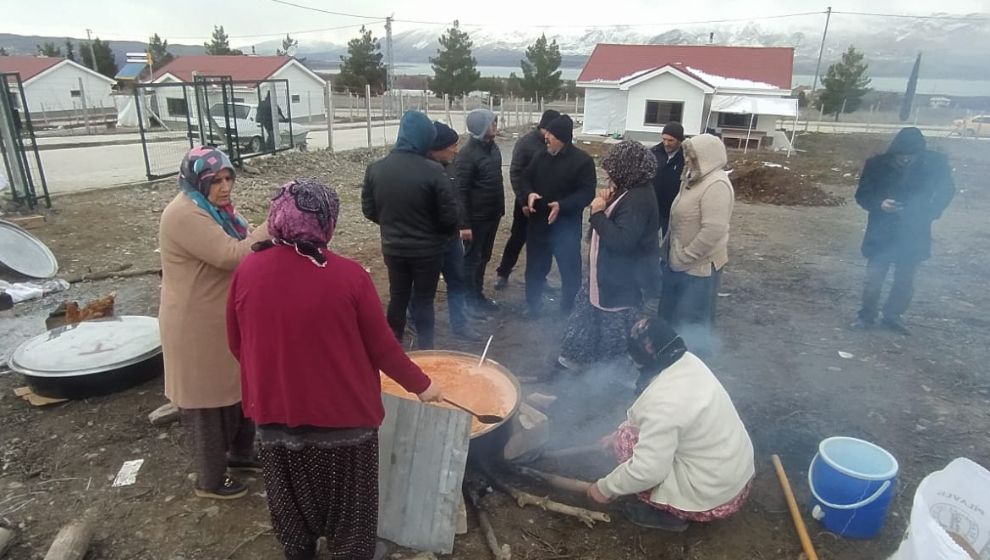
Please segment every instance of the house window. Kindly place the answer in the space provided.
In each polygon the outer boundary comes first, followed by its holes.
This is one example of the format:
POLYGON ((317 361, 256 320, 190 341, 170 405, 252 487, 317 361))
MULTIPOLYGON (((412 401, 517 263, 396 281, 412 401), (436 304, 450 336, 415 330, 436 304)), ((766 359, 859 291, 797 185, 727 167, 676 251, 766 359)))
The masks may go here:
POLYGON ((751 123, 750 119, 752 118, 752 124, 753 128, 757 128, 758 116, 742 114, 722 113, 718 113, 718 127, 739 128, 749 128, 751 123))
POLYGON ((185 99, 173 98, 166 98, 167 109, 170 116, 188 116, 188 107, 185 99))
POLYGON ((70 90, 70 96, 73 98, 81 98, 81 91, 79 90, 70 90))
POLYGON ((655 101, 647 101, 644 124, 661 126, 672 121, 682 122, 683 110, 684 102, 655 101))
POLYGON ((298 103, 301 101, 300 96, 301 95, 292 95, 291 98, 292 103, 298 103))

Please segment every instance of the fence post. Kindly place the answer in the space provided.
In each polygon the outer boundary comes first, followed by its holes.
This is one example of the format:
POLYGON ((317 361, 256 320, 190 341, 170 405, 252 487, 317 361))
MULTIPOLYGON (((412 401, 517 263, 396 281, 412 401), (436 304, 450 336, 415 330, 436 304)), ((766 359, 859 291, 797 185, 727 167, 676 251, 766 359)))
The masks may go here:
POLYGON ((920 106, 915 107, 915 112, 913 124, 916 127, 918 123, 919 114, 920 110, 920 106))
MULTIPOLYGON (((312 123, 313 119, 313 115, 311 97, 311 91, 307 89, 307 94, 308 116, 308 123, 312 123)), ((289 99, 290 103, 291 103, 291 98, 289 99)))
POLYGON ((580 99, 578 95, 576 95, 575 98, 575 105, 574 112, 576 115, 579 111, 579 101, 580 99))
POLYGON ((89 119, 88 108, 86 94, 82 78, 78 78, 78 84, 80 93, 80 97, 85 128, 87 134, 91 134, 90 120, 89 119))
POLYGON ((386 124, 387 120, 387 111, 386 104, 387 102, 390 106, 392 97, 391 93, 387 93, 382 95, 382 118, 383 140, 383 145, 387 147, 389 145, 388 138, 388 133, 386 124))
POLYGON ((404 108, 404 94, 400 93, 399 96, 399 117, 401 118, 405 111, 404 108))
POLYGON ((333 126, 334 116, 332 83, 328 80, 325 86, 326 110, 327 120, 328 150, 332 153, 334 152, 333 139, 333 126))
POLYGON ((824 103, 821 104, 818 122, 816 124, 816 133, 820 132, 821 121, 822 121, 824 113, 824 103))
POLYGON ((444 93, 443 100, 445 109, 446 117, 447 124, 451 126, 453 124, 451 120, 450 111, 449 94, 444 93))
POLYGON ((427 94, 425 90, 423 92, 424 108, 424 112, 429 118, 430 112, 430 98, 427 94))
POLYGON ((366 84, 365 90, 367 129, 367 147, 372 148, 372 123, 371 100, 370 85, 366 84))

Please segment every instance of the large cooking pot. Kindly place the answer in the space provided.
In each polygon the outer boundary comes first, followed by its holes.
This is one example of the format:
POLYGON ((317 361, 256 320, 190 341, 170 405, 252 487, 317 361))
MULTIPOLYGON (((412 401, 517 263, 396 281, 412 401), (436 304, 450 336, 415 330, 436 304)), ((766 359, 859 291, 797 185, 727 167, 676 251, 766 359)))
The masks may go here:
POLYGON ((163 374, 163 367, 158 321, 155 317, 133 316, 120 316, 58 327, 24 342, 14 351, 9 360, 10 369, 21 374, 36 394, 52 398, 79 399, 110 394, 138 385, 163 374))
MULTIPOLYGON (((481 414, 496 414, 505 418, 501 423, 485 425, 473 421, 469 455, 472 459, 496 457, 506 442, 509 434, 507 423, 517 413, 521 400, 521 389, 517 378, 506 368, 489 358, 479 367, 480 356, 462 352, 441 350, 411 351, 408 356, 444 391, 444 396, 481 414)), ((402 398, 416 399, 415 395, 408 393, 396 383, 383 375, 383 392, 402 398)), ((440 402, 437 406, 454 408, 440 402)))

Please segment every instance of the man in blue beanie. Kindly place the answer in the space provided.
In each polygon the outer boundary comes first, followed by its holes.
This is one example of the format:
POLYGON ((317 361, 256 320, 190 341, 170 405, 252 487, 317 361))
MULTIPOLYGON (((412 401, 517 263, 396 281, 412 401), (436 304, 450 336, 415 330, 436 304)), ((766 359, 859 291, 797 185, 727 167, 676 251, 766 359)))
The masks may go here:
POLYGON ((914 127, 905 127, 897 134, 886 153, 871 157, 866 161, 855 196, 857 203, 868 212, 868 223, 861 249, 868 262, 862 304, 857 320, 850 326, 854 331, 872 328, 876 322, 883 283, 890 270, 894 269, 892 286, 882 311, 881 324, 888 329, 905 335, 910 333, 901 318, 912 300, 914 278, 920 263, 931 257, 931 224, 940 217, 954 196, 954 185, 949 164, 945 155, 926 149, 926 141, 920 130, 914 127))
POLYGON ((456 166, 456 181, 471 234, 471 238, 465 256, 465 271, 468 288, 468 304, 480 312, 494 312, 498 305, 484 294, 484 278, 487 265, 490 260, 499 224, 504 212, 505 200, 501 153, 495 141, 497 130, 497 116, 489 109, 476 109, 467 115, 467 127, 471 137, 458 156, 456 166))
POLYGON ((362 210, 366 218, 380 225, 383 258, 389 274, 389 298, 387 320, 397 339, 402 342, 405 330, 406 313, 412 299, 413 319, 417 330, 417 349, 432 349, 434 344, 434 299, 444 255, 449 240, 456 232, 458 225, 457 202, 448 178, 438 164, 427 158, 437 135, 434 125, 426 115, 417 111, 408 111, 401 117, 397 141, 389 155, 370 164, 367 168, 362 190, 362 210))

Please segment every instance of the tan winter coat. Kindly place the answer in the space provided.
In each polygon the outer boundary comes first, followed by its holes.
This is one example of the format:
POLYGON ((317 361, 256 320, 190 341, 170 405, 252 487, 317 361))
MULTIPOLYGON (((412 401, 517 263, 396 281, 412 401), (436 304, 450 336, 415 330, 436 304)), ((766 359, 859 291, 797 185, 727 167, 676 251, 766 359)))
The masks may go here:
POLYGON ((683 148, 686 161, 685 174, 690 170, 690 175, 683 178, 681 188, 671 207, 670 229, 664 240, 663 254, 667 256, 671 270, 701 277, 711 276, 713 266, 718 271, 728 262, 727 247, 729 235, 729 225, 734 203, 734 192, 727 174, 723 169, 727 162, 727 154, 723 143, 715 135, 703 134, 684 141, 683 148))
POLYGON ((165 371, 165 394, 179 408, 216 408, 238 403, 241 399, 239 365, 229 352, 226 334, 226 302, 231 275, 237 266, 250 252, 251 244, 268 238, 267 223, 252 231, 245 240, 237 240, 227 235, 211 216, 201 209, 186 195, 179 193, 165 209, 160 221, 160 248, 163 273, 159 316, 165 371))

